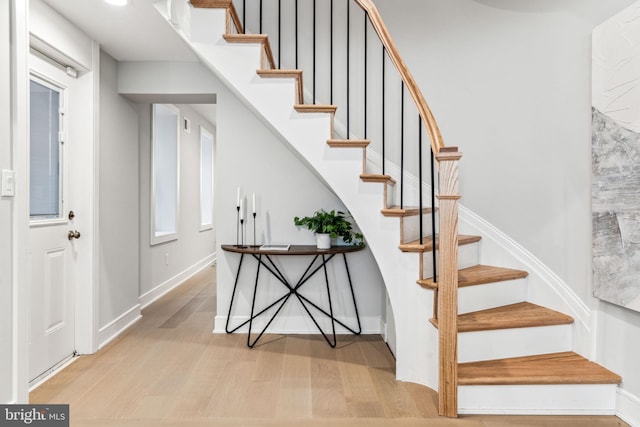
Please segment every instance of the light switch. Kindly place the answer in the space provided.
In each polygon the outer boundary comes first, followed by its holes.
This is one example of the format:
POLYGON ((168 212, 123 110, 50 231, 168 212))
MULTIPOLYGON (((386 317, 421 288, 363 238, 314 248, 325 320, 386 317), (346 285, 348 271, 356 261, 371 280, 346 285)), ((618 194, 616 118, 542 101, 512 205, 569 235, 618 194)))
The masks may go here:
POLYGON ((1 189, 0 196, 5 197, 13 197, 15 194, 15 175, 14 171, 10 170, 2 170, 1 181, 1 189))

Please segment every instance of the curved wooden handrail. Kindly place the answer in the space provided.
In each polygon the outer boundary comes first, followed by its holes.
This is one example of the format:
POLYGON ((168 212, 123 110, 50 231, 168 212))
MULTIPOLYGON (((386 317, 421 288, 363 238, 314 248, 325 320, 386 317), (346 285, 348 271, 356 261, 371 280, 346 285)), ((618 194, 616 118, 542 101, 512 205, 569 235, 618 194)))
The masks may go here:
POLYGON ((386 27, 378 10, 372 0, 354 0, 367 14, 371 23, 384 47, 385 47, 391 60, 395 66, 415 103, 429 135, 434 154, 438 154, 441 148, 445 147, 436 121, 423 95, 409 70, 401 56, 386 27))

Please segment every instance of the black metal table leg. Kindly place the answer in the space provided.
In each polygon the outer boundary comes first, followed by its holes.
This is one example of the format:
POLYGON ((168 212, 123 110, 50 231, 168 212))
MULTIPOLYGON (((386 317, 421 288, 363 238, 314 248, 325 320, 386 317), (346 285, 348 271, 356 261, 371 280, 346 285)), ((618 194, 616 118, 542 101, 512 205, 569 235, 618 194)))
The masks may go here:
MULTIPOLYGON (((336 323, 340 325, 352 333, 357 335, 362 332, 361 324, 353 286, 345 252, 349 252, 354 250, 337 249, 332 252, 305 250, 303 254, 299 252, 278 254, 272 255, 315 255, 293 287, 291 284, 269 255, 258 252, 250 248, 233 248, 233 251, 242 253, 237 271, 226 323, 226 332, 231 333, 248 324, 249 328, 247 339, 247 346, 253 348, 279 314, 291 296, 295 296, 309 317, 313 322, 327 343, 333 348, 337 345, 336 323), (331 293, 328 276, 327 265, 337 253, 342 253, 358 326, 356 331, 335 317, 333 309, 331 293), (252 299, 250 318, 232 329, 229 325, 232 311, 236 296, 240 273, 245 253, 250 253, 257 261, 256 275, 252 299), (287 293, 256 313, 256 301, 261 267, 265 267, 286 289, 287 293), (323 270, 328 301, 328 312, 300 293, 301 287, 311 279, 321 269, 323 270), (278 306, 269 320, 252 341, 253 327, 253 321, 276 306, 278 306), (309 308, 312 307, 325 316, 331 321, 331 332, 325 332, 309 308), (321 257, 320 265, 315 266, 316 262, 321 257)), ((229 250, 233 247, 223 245, 223 250, 229 250)))

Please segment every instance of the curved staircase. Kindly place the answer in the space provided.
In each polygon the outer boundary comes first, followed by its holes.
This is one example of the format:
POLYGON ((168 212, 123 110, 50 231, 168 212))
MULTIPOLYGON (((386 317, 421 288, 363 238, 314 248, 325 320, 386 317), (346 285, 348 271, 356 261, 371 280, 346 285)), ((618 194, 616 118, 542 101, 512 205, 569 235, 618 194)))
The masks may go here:
MULTIPOLYGON (((323 177, 353 214, 379 265, 395 315, 397 335, 397 379, 425 384, 439 390, 442 415, 455 416, 459 413, 611 414, 615 412, 615 396, 620 377, 572 351, 572 317, 527 301, 527 271, 480 264, 481 236, 463 235, 443 239, 443 249, 453 241, 457 270, 437 270, 455 279, 453 311, 444 306, 440 277, 433 279, 433 251, 440 255, 440 237, 422 236, 410 218, 440 214, 444 205, 441 199, 439 209, 393 206, 395 179, 388 174, 368 172, 367 155, 368 139, 341 139, 335 130, 336 105, 306 105, 302 70, 277 70, 268 35, 243 34, 242 24, 231 0, 191 0, 190 4, 173 0, 170 10, 159 8, 203 62, 266 123, 284 139, 323 177), (443 305, 448 313, 454 312, 455 338, 448 343, 454 365, 443 366, 437 350, 443 350, 437 329, 449 320, 442 317, 443 305)), ((372 22, 378 33, 388 38, 384 23, 372 22)), ((370 1, 358 0, 359 5, 375 8, 370 1)), ((447 265, 444 257, 434 265, 447 265)), ((450 200, 456 202, 455 187, 450 200)), ((452 227, 457 228, 457 212, 452 227)))

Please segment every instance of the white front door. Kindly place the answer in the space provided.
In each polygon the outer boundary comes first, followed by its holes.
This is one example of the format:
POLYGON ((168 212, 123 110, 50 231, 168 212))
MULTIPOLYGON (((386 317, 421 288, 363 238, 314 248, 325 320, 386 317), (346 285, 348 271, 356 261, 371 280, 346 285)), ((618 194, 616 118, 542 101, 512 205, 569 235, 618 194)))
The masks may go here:
POLYGON ((29 152, 30 176, 30 226, 28 239, 29 251, 29 285, 28 289, 30 332, 29 357, 29 380, 33 383, 58 364, 71 356, 75 349, 75 298, 74 277, 76 253, 74 243, 79 236, 76 232, 72 213, 73 202, 70 198, 69 152, 72 144, 67 139, 68 115, 74 113, 66 110, 69 98, 73 91, 74 80, 61 69, 31 54, 30 61, 31 76, 30 83, 30 147, 29 152))

